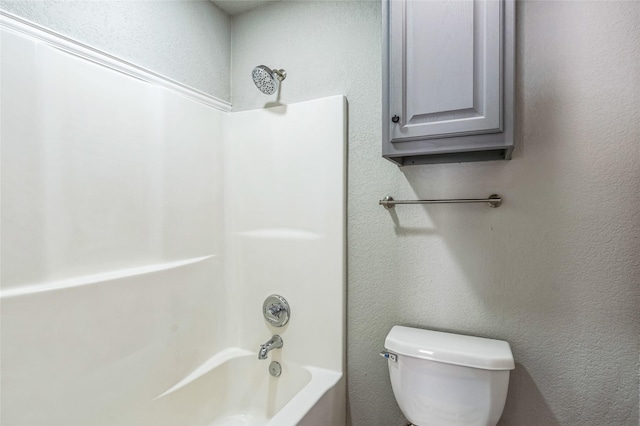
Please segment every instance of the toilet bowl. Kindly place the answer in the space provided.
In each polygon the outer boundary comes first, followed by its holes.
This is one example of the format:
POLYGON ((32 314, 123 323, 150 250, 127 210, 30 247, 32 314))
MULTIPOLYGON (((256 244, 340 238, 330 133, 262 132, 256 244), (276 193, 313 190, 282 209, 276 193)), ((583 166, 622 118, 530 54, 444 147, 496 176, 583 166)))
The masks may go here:
POLYGON ((393 392, 400 409, 408 420, 417 426, 495 426, 500 417, 506 400, 510 370, 515 367, 510 345, 504 341, 398 326, 394 326, 386 337, 385 344, 386 351, 380 354, 387 358, 393 392))

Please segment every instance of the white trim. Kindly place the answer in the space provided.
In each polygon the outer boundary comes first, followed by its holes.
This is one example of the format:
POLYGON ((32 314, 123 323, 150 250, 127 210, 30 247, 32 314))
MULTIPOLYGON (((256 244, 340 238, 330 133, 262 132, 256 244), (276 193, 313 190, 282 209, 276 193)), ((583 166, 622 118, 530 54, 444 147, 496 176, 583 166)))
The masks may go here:
POLYGON ((0 27, 12 31, 26 35, 45 43, 55 48, 77 56, 97 64, 139 79, 179 93, 188 98, 224 112, 231 112, 231 104, 227 102, 169 78, 77 41, 0 9, 0 27))

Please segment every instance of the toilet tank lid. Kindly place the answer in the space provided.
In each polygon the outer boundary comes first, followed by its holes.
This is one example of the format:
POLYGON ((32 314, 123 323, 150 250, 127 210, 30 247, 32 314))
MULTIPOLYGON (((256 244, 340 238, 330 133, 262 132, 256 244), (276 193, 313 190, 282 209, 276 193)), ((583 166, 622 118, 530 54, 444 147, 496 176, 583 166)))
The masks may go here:
POLYGON ((386 349, 402 355, 445 363, 488 370, 511 370, 515 367, 513 357, 509 343, 505 341, 414 328, 401 326, 394 326, 386 337, 385 344, 386 349))

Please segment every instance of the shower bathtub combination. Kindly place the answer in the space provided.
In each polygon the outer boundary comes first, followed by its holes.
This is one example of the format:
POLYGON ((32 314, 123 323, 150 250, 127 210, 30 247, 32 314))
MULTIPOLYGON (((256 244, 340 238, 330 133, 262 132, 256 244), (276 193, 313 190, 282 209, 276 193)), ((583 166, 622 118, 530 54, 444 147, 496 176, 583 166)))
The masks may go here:
MULTIPOLYGON (((7 425, 309 425, 345 425, 344 345, 345 309, 345 197, 346 99, 342 95, 232 114, 230 104, 1 11, 2 134, 1 165, 2 285, 0 289, 2 360, 0 424, 7 425), (279 328, 264 319, 263 301, 271 294, 283 295, 290 307, 290 320, 279 328), (276 334, 282 338, 282 346, 258 357, 259 348, 276 334)), ((287 73, 256 67, 272 78, 261 91, 275 93, 287 73)))

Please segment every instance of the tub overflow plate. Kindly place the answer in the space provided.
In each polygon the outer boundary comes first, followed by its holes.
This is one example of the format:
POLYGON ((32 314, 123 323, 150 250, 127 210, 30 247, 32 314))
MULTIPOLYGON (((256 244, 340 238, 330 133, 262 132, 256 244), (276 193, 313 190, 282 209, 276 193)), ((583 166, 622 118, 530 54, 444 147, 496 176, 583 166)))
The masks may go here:
POLYGON ((280 363, 276 361, 272 361, 269 366, 269 372, 272 376, 276 377, 280 376, 282 372, 282 368, 280 363))

